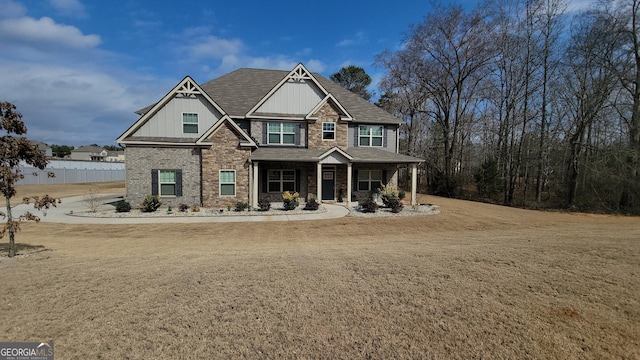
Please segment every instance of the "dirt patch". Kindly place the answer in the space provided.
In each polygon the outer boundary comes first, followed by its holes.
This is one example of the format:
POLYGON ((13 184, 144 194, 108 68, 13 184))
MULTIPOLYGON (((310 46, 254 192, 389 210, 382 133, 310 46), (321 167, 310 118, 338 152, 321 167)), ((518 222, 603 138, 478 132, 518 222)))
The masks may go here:
MULTIPOLYGON (((125 186, 123 181, 117 181, 115 182, 85 183, 69 184, 53 184, 31 185, 19 185, 16 187, 17 193, 12 199, 12 203, 16 204, 21 203, 23 197, 42 196, 46 194, 57 199, 59 198, 84 195, 92 193, 98 194, 105 193, 125 193, 125 186)), ((5 204, 5 197, 0 197, 2 206, 5 204)))
POLYGON ((188 354, 207 357, 288 358, 547 358, 575 359, 640 358, 640 335, 640 218, 542 212, 425 196, 419 201, 440 206, 438 216, 375 218, 344 218, 332 220, 291 222, 118 225, 24 224, 17 241, 49 249, 48 258, 40 261, 28 257, 14 261, 0 261, 4 289, 0 294, 0 332, 17 341, 55 340, 59 358, 165 358, 180 358, 188 354))

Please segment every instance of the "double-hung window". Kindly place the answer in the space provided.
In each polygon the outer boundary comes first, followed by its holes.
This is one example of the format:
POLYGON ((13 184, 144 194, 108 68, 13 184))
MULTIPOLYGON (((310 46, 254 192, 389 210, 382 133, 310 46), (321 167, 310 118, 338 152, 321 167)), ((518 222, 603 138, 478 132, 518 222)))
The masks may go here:
POLYGON ((176 170, 159 170, 158 179, 160 196, 177 196, 176 187, 176 170))
POLYGON ((358 170, 358 191, 370 191, 377 188, 381 186, 382 180, 382 170, 358 170))
POLYGON ((196 113, 183 113, 182 116, 183 133, 187 134, 188 133, 198 134, 198 114, 196 113))
POLYGON ((267 185, 268 192, 281 192, 288 191, 292 192, 295 191, 296 174, 295 170, 268 170, 267 176, 267 180, 268 186, 267 185))
POLYGON ((291 122, 269 122, 267 126, 268 126, 268 144, 274 144, 295 145, 295 124, 291 122))
POLYGON ((220 186, 220 196, 235 196, 236 192, 236 174, 235 170, 220 170, 219 174, 220 182, 219 180, 220 186))
POLYGON ((383 133, 384 129, 383 126, 360 125, 358 131, 359 146, 366 147, 383 147, 383 133))
POLYGON ((322 139, 325 140, 335 140, 335 123, 331 122, 325 122, 323 123, 322 124, 322 139))

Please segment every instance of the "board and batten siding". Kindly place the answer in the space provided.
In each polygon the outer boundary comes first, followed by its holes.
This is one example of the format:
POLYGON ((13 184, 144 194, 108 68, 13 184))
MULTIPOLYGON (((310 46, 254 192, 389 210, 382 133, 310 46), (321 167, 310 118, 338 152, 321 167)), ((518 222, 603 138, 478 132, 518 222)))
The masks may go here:
POLYGON ((322 91, 314 84, 310 81, 301 82, 295 81, 289 81, 285 83, 260 106, 255 112, 258 113, 296 115, 305 115, 311 111, 324 97, 322 91))
MULTIPOLYGON (((397 148, 397 132, 398 128, 397 125, 388 124, 384 125, 383 124, 385 133, 383 139, 383 147, 377 149, 380 149, 395 153, 397 148)), ((377 126, 374 124, 354 124, 349 126, 348 147, 358 147, 357 140, 358 125, 368 125, 377 126)))
POLYGON ((222 115, 206 100, 200 94, 193 97, 185 97, 177 96, 172 99, 135 132, 134 136, 149 137, 188 138, 198 138, 214 124, 222 115), (182 113, 198 113, 198 133, 183 133, 183 122, 182 113))

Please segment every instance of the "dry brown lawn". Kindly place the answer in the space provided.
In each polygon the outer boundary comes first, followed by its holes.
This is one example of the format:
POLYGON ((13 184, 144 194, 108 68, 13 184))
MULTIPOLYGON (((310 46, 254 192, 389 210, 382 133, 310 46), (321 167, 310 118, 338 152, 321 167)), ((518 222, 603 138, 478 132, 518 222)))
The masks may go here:
POLYGON ((32 256, 0 261, 0 339, 16 341, 55 340, 56 359, 189 358, 400 358, 597 359, 640 359, 640 218, 531 211, 427 196, 422 200, 440 205, 442 213, 432 216, 375 219, 349 218, 321 221, 239 223, 128 225, 70 225, 45 223, 25 225, 17 241, 31 245, 32 256))

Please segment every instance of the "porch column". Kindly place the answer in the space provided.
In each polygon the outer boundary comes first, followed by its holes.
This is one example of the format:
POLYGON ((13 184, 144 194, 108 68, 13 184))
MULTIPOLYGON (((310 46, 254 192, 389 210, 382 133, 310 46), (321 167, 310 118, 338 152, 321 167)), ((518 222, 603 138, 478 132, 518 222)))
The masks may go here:
POLYGON ((348 161, 347 166, 347 202, 346 200, 347 206, 350 206, 351 201, 352 183, 352 163, 348 161))
POLYGON ((416 205, 417 203, 417 165, 418 164, 415 163, 411 164, 411 205, 416 205))
POLYGON ((258 191, 259 189, 258 182, 259 176, 258 178, 259 170, 259 163, 257 162, 252 162, 253 173, 251 187, 252 185, 252 206, 255 210, 258 206, 258 191))
POLYGON ((316 200, 319 202, 323 201, 322 200, 322 165, 319 161, 317 164, 317 192, 316 196, 317 196, 316 200))

